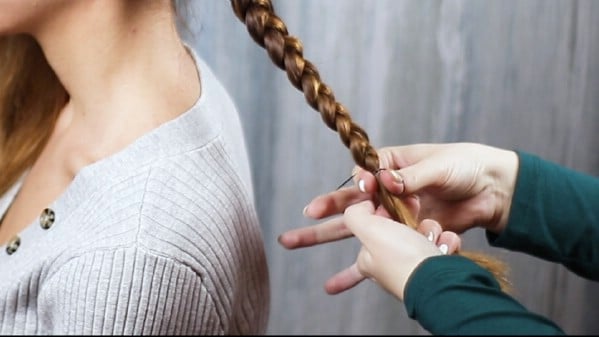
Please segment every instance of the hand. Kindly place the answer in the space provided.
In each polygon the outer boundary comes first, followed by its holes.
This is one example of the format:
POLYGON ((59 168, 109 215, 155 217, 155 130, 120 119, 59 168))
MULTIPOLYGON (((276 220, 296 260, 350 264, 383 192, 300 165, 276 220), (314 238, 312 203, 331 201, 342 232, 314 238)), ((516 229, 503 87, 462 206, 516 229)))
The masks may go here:
MULTIPOLYGON (((496 233, 500 233, 506 225, 517 173, 518 159, 514 152, 479 144, 469 143, 455 143, 453 144, 422 144, 384 148, 379 151, 380 166, 387 169, 380 172, 380 180, 387 189, 403 198, 407 205, 421 222, 417 230, 428 236, 429 231, 424 226, 434 223, 436 242, 441 245, 445 237, 461 233, 475 226, 479 226, 496 233), (454 233, 442 235, 443 230, 454 233)), ((319 219, 341 214, 353 205, 367 200, 374 201, 377 181, 372 174, 356 167, 355 171, 354 186, 343 188, 314 198, 304 209, 304 216, 319 219)), ((318 224, 285 232, 279 238, 279 242, 288 249, 300 248, 348 238, 354 235, 345 222, 346 217, 336 217, 318 224)), ((325 287, 329 293, 336 293, 351 288, 369 275, 365 268, 361 274, 355 265, 331 278, 325 287)), ((375 214, 384 216, 387 212, 378 205, 373 204, 375 214)), ((396 290, 392 292, 398 296, 403 295, 396 290)))
MULTIPOLYGON (((461 233, 475 226, 479 226, 498 234, 504 229, 507 222, 517 174, 518 160, 515 152, 475 143, 453 143, 451 144, 422 144, 382 148, 379 152, 380 167, 389 169, 380 171, 380 180, 388 190, 399 196, 413 196, 417 201, 412 205, 417 219, 431 218, 437 220, 447 230, 461 233)), ((363 191, 372 195, 376 192, 376 179, 372 174, 356 167, 356 180, 363 191)), ((314 200, 318 202, 330 203, 330 201, 314 200)), ((328 196, 336 199, 335 193, 328 196)), ((348 206, 340 203, 341 208, 348 206)))
MULTIPOLYGON (((388 169, 380 171, 380 179, 388 190, 402 197, 414 214, 416 219, 433 219, 440 223, 445 230, 461 233, 475 226, 480 226, 499 235, 506 225, 515 184, 518 162, 517 155, 513 152, 475 143, 454 143, 452 144, 422 144, 384 148, 379 151, 380 166, 388 169)), ((341 214, 351 205, 366 200, 375 200, 376 178, 371 174, 356 166, 354 181, 355 185, 315 197, 304 209, 304 215, 311 218, 320 219, 341 214)), ((341 218, 337 217, 319 224, 288 232, 290 236, 285 236, 287 248, 299 248, 346 238, 352 235, 343 223, 341 218)), ((380 205, 376 212, 382 215, 387 214, 380 205)))
POLYGON ((363 201, 348 207, 342 217, 319 225, 302 228, 286 232, 279 237, 279 243, 288 248, 296 248, 338 240, 341 236, 346 237, 354 235, 361 241, 362 247, 354 264, 330 278, 325 285, 325 290, 330 294, 336 294, 352 288, 366 278, 372 279, 385 289, 403 301, 403 292, 407 281, 414 270, 422 261, 429 257, 446 253, 453 253, 459 250, 461 242, 457 234, 450 232, 443 232, 440 225, 436 222, 431 220, 424 220, 419 226, 417 231, 383 216, 377 215, 374 205, 371 201, 363 201))

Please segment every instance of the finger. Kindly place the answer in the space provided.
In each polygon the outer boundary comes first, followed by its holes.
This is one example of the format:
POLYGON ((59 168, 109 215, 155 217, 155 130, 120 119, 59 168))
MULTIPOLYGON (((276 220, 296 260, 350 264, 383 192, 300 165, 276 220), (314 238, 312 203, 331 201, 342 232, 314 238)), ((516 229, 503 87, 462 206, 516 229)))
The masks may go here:
POLYGON ((379 174, 379 178, 384 187, 392 193, 399 196, 403 194, 405 189, 403 179, 403 177, 397 174, 395 170, 382 170, 379 174))
MULTIPOLYGON (((419 211, 420 207, 419 197, 416 195, 409 195, 411 196, 401 197, 401 202, 406 209, 409 214, 404 214, 404 216, 408 216, 414 219, 418 218, 419 211)), ((375 213, 377 215, 383 216, 388 218, 393 219, 389 211, 385 208, 383 204, 380 204, 377 209, 375 213)))
POLYGON ((370 198, 370 196, 360 192, 357 186, 350 186, 322 195, 316 197, 310 201, 303 211, 305 216, 315 219, 321 219, 330 216, 343 213, 344 210, 350 205, 370 198))
POLYGON ((356 165, 352 170, 352 178, 354 182, 354 184, 357 184, 358 180, 358 177, 362 175, 364 172, 369 173, 361 167, 356 165))
POLYGON ((453 254, 459 252, 461 248, 461 239, 455 232, 445 231, 439 235, 439 237, 437 241, 437 245, 441 251, 445 254, 453 254))
POLYGON ((287 249, 293 249, 307 247, 319 244, 340 240, 352 236, 351 232, 345 225, 341 216, 315 225, 294 229, 285 232, 278 237, 278 242, 287 249))
MULTIPOLYGON (((360 173, 358 184, 360 191, 368 194, 371 196, 371 200, 376 200, 377 204, 379 202, 378 185, 377 178, 369 172, 364 171, 360 173)), ((409 195, 401 198, 403 203, 412 215, 418 214, 419 204, 417 195, 409 195)), ((388 185, 393 184, 393 188, 389 190, 392 194, 399 195, 403 190, 403 184, 397 184, 389 183, 388 185)), ((381 176, 390 176, 385 170, 381 170, 379 174, 379 180, 381 176)), ((377 208, 377 215, 382 215, 389 218, 389 214, 386 210, 382 213, 378 212, 377 208)), ((390 178, 382 178, 385 179, 390 180, 390 178)))
POLYGON ((419 218, 427 218, 434 219, 442 225, 443 229, 453 231, 459 234, 474 226, 474 223, 484 224, 490 216, 494 210, 485 203, 477 202, 440 202, 425 193, 419 196, 419 204, 422 206, 418 209, 418 213, 419 218))
POLYGON ((444 165, 440 165, 440 159, 433 155, 444 145, 432 144, 420 144, 408 146, 385 149, 382 153, 381 164, 384 160, 390 169, 383 171, 382 184, 391 191, 401 189, 403 194, 412 194, 426 187, 433 186, 441 186, 447 181, 450 171, 448 167, 444 165))
POLYGON ((438 222, 431 219, 424 219, 417 228, 417 231, 426 236, 429 241, 436 243, 440 235, 443 231, 442 227, 438 222))
POLYGON ((431 155, 433 153, 439 150, 442 144, 412 144, 410 145, 385 147, 378 150, 380 167, 391 169, 397 169, 412 165, 431 155))
POLYGON ((361 228, 372 221, 372 217, 376 211, 374 204, 370 201, 362 201, 362 202, 349 206, 344 212, 344 223, 348 228, 355 235, 359 236, 356 232, 360 232, 365 231, 361 228))
POLYGON ((447 231, 443 231, 442 227, 437 221, 430 219, 425 219, 418 225, 417 231, 426 236, 428 240, 436 244, 439 248, 444 254, 452 254, 459 251, 461 244, 461 238, 455 232, 447 231))
POLYGON ((391 218, 391 216, 387 210, 385 209, 383 205, 379 205, 376 209, 374 214, 379 216, 388 217, 386 218, 391 218))
POLYGON ((325 284, 325 291, 329 294, 333 295, 345 291, 354 287, 365 279, 367 278, 359 272, 356 262, 349 267, 331 277, 325 284))
POLYGON ((389 173, 390 180, 383 181, 383 184, 388 188, 398 188, 397 185, 402 185, 403 189, 402 194, 412 194, 428 187, 441 187, 448 181, 450 171, 447 166, 440 164, 438 158, 426 158, 414 164, 389 173))
POLYGON ((371 194, 377 192, 377 182, 375 176, 371 173, 362 169, 355 177, 356 184, 362 193, 367 193, 371 194))
POLYGON ((343 220, 345 225, 366 247, 371 238, 377 240, 377 234, 379 234, 382 227, 391 225, 395 227, 398 223, 388 218, 377 216, 374 204, 369 200, 349 206, 344 213, 343 220), (376 223, 376 227, 371 225, 376 223))

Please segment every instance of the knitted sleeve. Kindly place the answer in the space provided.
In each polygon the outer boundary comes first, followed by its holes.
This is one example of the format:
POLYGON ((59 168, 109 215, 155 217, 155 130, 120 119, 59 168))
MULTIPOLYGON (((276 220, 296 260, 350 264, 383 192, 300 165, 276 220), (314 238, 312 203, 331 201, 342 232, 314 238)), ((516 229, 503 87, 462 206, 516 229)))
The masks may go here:
POLYGON ((491 245, 525 253, 551 261, 561 263, 570 270, 583 277, 599 281, 599 210, 599 178, 570 169, 525 152, 518 151, 520 162, 518 175, 508 223, 505 230, 498 236, 487 232, 487 239, 491 245))
POLYGON ((210 294, 203 285, 201 277, 186 266, 172 259, 154 255, 138 247, 130 247, 118 249, 93 251, 72 259, 58 270, 44 285, 40 293, 39 303, 41 316, 39 323, 46 326, 43 330, 58 334, 81 335, 100 334, 121 335, 125 334, 146 335, 157 335, 224 334, 224 328, 220 320, 217 308, 210 294))
POLYGON ((547 318, 530 311, 511 296, 502 291, 491 273, 470 260, 458 255, 444 255, 428 258, 414 271, 405 289, 405 304, 408 315, 419 322, 430 334, 441 335, 564 335, 563 330, 547 318))

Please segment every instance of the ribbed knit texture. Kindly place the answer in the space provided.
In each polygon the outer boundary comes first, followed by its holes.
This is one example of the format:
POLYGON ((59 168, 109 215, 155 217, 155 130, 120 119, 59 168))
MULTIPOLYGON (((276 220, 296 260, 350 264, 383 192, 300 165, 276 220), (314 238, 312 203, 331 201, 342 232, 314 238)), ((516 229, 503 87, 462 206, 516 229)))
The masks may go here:
MULTIPOLYGON (((262 334, 266 331, 269 303, 268 273, 261 233, 255 209, 243 134, 235 108, 227 94, 204 62, 195 55, 202 82, 202 96, 190 110, 143 136, 123 150, 82 169, 61 197, 49 206, 55 213, 55 221, 49 229, 43 229, 36 221, 20 233, 21 243, 15 254, 7 255, 4 245, 0 251, 0 334, 262 334)), ((21 181, 0 200, 0 212, 5 212, 20 185, 21 181)))

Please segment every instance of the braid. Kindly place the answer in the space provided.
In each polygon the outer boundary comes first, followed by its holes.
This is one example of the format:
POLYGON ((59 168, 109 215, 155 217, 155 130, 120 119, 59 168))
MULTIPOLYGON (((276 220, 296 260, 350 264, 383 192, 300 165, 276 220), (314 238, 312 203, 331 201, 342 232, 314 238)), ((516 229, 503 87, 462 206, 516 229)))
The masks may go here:
MULTIPOLYGON (((369 141, 368 135, 359 125, 355 124, 345 107, 335 99, 333 92, 320 78, 319 72, 314 65, 303 57, 303 47, 301 41, 295 37, 289 35, 286 25, 275 13, 271 0, 231 0, 232 7, 235 14, 246 26, 249 33, 255 42, 266 50, 270 58, 275 65, 286 72, 289 80, 294 87, 303 92, 306 100, 309 105, 320 113, 323 120, 328 127, 338 133, 344 145, 350 150, 355 163, 359 166, 375 175, 378 180, 379 162, 378 153, 369 141)), ((393 219, 416 229, 418 223, 400 198, 388 191, 379 180, 378 187, 378 199, 393 219)), ((509 283, 505 275, 507 269, 505 263, 481 253, 467 252, 458 253, 468 257, 494 274, 503 290, 509 290, 509 283)))

